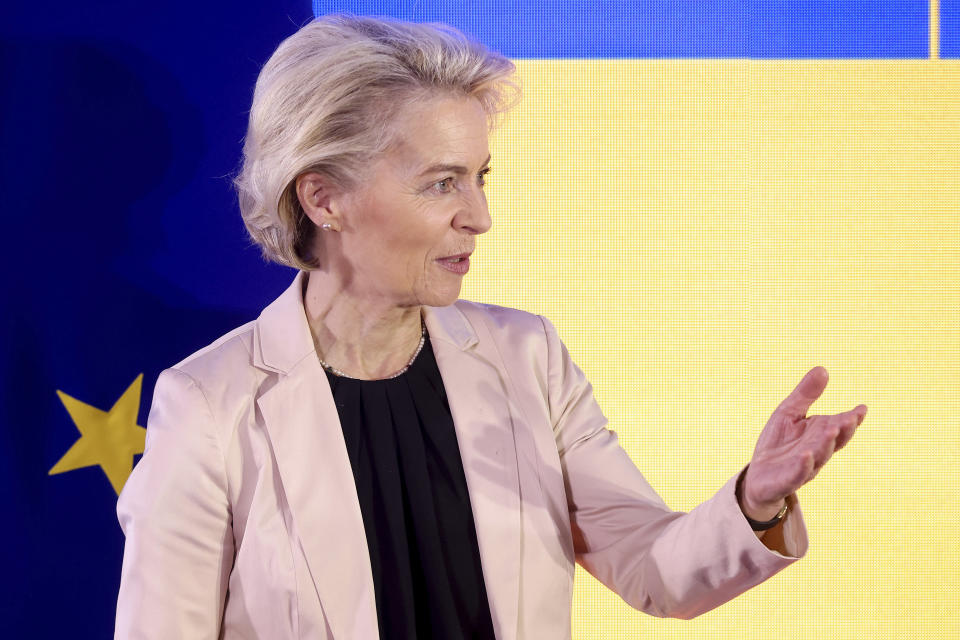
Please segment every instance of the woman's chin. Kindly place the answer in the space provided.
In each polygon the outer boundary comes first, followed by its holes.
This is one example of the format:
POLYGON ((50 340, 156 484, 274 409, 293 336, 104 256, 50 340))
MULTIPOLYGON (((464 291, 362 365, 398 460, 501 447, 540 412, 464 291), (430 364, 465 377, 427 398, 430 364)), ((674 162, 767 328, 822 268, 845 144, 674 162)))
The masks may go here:
POLYGON ((422 305, 434 307, 442 307, 451 305, 459 298, 460 292, 459 283, 456 287, 448 286, 431 290, 424 295, 419 297, 422 305))

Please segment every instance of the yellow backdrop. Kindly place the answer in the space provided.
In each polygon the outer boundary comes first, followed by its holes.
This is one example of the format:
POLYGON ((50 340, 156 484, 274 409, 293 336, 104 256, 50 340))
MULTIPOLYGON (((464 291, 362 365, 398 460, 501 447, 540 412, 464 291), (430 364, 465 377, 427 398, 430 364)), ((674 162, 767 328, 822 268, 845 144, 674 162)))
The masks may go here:
POLYGON ((711 495, 749 459, 755 439, 770 413, 812 365, 825 365, 832 378, 814 413, 835 413, 866 403, 870 413, 854 439, 799 496, 812 541, 807 557, 739 599, 693 621, 659 620, 634 611, 578 567, 573 630, 575 638, 959 638, 958 591, 960 400, 960 63, 951 61, 519 61, 525 99, 494 136, 489 192, 494 228, 482 239, 462 297, 531 310, 552 318, 577 362, 592 381, 599 401, 630 455, 672 508, 688 510, 711 495))

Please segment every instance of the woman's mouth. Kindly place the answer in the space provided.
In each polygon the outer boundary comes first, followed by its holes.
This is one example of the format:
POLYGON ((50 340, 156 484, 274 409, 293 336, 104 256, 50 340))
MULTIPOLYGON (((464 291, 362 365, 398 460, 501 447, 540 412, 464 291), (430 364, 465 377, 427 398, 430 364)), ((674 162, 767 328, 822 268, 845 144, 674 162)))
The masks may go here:
POLYGON ((454 273, 461 275, 466 274, 469 269, 469 259, 470 253, 463 253, 436 259, 436 262, 443 268, 454 273))

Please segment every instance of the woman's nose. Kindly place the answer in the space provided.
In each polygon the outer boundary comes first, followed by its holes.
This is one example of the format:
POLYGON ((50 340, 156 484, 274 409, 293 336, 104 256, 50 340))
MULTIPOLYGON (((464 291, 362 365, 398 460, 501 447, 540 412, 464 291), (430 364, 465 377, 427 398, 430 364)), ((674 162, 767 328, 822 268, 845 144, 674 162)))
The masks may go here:
POLYGON ((480 186, 463 193, 462 207, 454 220, 455 225, 460 229, 475 234, 483 234, 491 228, 492 223, 485 194, 480 186))

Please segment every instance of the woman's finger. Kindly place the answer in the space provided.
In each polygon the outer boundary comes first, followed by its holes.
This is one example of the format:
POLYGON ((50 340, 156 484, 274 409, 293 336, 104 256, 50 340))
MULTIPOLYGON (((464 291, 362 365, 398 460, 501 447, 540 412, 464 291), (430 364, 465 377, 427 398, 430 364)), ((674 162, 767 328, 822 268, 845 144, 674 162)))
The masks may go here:
POLYGON ((795 488, 792 490, 795 491, 815 477, 818 471, 815 466, 815 460, 813 452, 807 451, 801 455, 802 461, 800 467, 801 471, 796 481, 795 488))
POLYGON ((836 449, 836 444, 841 432, 841 428, 837 422, 832 417, 816 416, 820 419, 815 429, 807 428, 813 433, 812 442, 812 451, 814 458, 814 467, 817 471, 825 465, 836 449))
POLYGON ((840 450, 849 442, 857 428, 862 422, 866 414, 866 405, 860 405, 844 414, 840 414, 843 418, 841 426, 841 430, 835 445, 835 450, 840 450))
POLYGON ((813 480, 817 476, 819 472, 822 467, 816 467, 813 461, 813 456, 814 455, 810 454, 810 458, 811 462, 810 464, 808 473, 805 479, 802 483, 801 486, 806 484, 813 480))
POLYGON ((827 370, 820 365, 807 372, 795 389, 781 402, 776 411, 794 420, 804 418, 812 403, 819 398, 826 386, 829 378, 827 370))
POLYGON ((808 449, 796 454, 777 458, 773 460, 752 460, 748 469, 744 484, 744 491, 751 494, 751 502, 765 504, 777 502, 794 492, 807 482, 809 477, 814 471, 814 453, 808 449))
POLYGON ((783 487, 783 495, 784 497, 793 493, 806 483, 815 473, 815 457, 812 451, 807 450, 802 452, 793 466, 793 471, 786 486, 783 487))
POLYGON ((792 459, 778 471, 779 477, 776 482, 771 483, 764 497, 767 502, 775 502, 795 492, 812 478, 816 473, 814 452, 807 450, 792 459))

